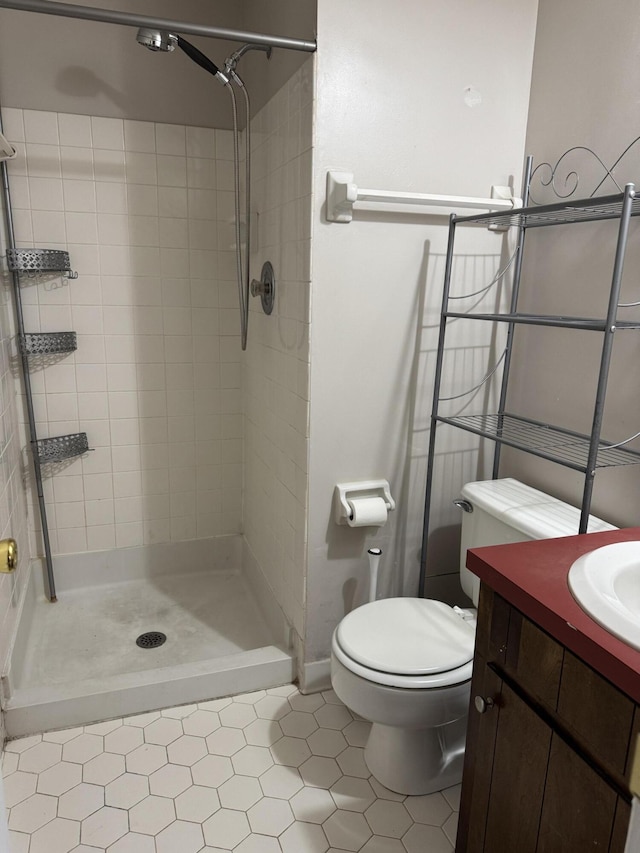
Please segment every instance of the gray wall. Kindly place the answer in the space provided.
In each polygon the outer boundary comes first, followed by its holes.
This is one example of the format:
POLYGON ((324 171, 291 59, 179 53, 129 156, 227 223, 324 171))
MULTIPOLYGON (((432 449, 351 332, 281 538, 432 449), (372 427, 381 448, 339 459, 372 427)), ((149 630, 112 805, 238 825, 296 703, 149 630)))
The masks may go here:
MULTIPOLYGON (((608 165, 612 164, 638 133, 640 122, 638 44, 638 10, 636 0, 620 0, 612 5, 593 0, 540 0, 526 147, 536 163, 547 161, 554 164, 563 152, 573 146, 588 146, 608 165)), ((578 430, 588 431, 593 413, 593 399, 602 337, 595 333, 542 329, 520 329, 515 353, 510 408, 578 430)), ((615 228, 612 222, 528 232, 522 309, 602 317, 610 281, 615 228)), ((640 430, 640 405, 636 370, 640 355, 640 337, 635 331, 617 334, 602 437, 615 443, 640 430)), ((597 475, 592 512, 619 526, 637 525, 640 502, 640 471, 637 466, 601 470, 597 475)), ((514 453, 505 455, 503 471, 579 505, 583 478, 563 468, 514 453)), ((564 173, 558 173, 560 188, 568 171, 575 169, 582 175, 577 195, 588 195, 605 174, 593 156, 583 150, 568 156, 564 173)), ((639 300, 638 271, 640 264, 640 232, 633 221, 624 279, 623 301, 639 300)), ((621 185, 640 175, 640 151, 637 145, 620 163, 615 172, 621 185)), ((598 195, 617 191, 609 180, 598 191, 598 195)), ((637 320, 638 308, 620 316, 637 320)))
MULTIPOLYGON (((172 55, 153 55, 136 44, 134 31, 122 26, 2 9, 0 13, 0 97, 4 106, 203 126, 232 127, 228 93, 178 51, 172 55)), ((315 20, 315 0, 295 3, 290 0, 242 3, 219 0, 88 0, 80 4, 221 27, 259 31, 312 39, 315 20)), ((246 75, 256 111, 297 68, 306 55, 275 50, 266 74, 267 61, 264 54, 249 55, 238 70, 246 75)), ((226 41, 188 37, 218 64, 240 44, 226 41)))

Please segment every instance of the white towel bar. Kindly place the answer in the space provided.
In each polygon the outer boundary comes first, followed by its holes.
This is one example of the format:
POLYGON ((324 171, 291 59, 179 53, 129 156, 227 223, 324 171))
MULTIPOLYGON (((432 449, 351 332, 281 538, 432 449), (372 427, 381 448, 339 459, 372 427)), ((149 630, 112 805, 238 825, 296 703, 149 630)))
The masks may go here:
MULTIPOLYGON (((355 184, 352 173, 329 171, 327 175, 327 196, 326 215, 328 220, 334 222, 351 222, 353 215, 353 205, 358 202, 362 202, 447 208, 466 208, 485 209, 489 211, 506 210, 522 207, 522 200, 512 196, 511 188, 507 186, 492 186, 492 198, 482 198, 390 191, 360 188, 355 184)), ((448 215, 449 211, 429 211, 434 215, 448 215)))

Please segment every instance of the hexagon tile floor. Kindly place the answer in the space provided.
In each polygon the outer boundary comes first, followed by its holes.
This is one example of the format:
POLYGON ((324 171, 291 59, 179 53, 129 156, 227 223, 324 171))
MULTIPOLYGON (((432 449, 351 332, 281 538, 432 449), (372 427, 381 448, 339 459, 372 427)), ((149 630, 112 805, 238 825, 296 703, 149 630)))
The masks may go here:
POLYGON ((293 685, 76 728, 18 739, 6 745, 3 766, 13 853, 256 853, 452 853, 458 817, 459 786, 427 796, 405 797, 386 790, 369 773, 362 756, 368 723, 353 717, 332 691, 304 696, 293 685))

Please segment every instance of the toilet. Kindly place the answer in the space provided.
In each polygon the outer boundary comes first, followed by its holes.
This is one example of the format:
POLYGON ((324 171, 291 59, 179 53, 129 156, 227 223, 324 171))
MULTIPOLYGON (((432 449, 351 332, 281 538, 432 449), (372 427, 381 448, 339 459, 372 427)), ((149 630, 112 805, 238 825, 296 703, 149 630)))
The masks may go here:
MULTIPOLYGON (((346 706, 372 724, 364 754, 366 763, 373 776, 388 789, 404 794, 423 795, 446 788, 461 782, 476 624, 475 609, 457 609, 437 600, 407 597, 375 600, 356 608, 342 619, 332 637, 331 676, 333 689, 346 706)), ((572 535, 578 531, 580 510, 510 478, 465 484, 461 492, 462 526, 460 557, 461 588, 477 607, 480 582, 465 568, 466 550, 472 547, 572 535)), ((611 525, 591 516, 588 532, 616 529, 611 525)))

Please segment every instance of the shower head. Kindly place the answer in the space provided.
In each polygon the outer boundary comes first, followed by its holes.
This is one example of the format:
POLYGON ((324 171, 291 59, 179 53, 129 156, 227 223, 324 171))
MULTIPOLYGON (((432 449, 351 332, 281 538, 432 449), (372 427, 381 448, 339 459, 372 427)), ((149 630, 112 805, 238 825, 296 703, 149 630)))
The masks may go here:
POLYGON ((153 51, 170 52, 174 50, 178 42, 178 37, 171 33, 165 31, 146 28, 140 28, 137 33, 136 38, 137 42, 142 45, 153 51))
POLYGON ((228 76, 224 73, 205 55, 197 48, 183 37, 164 31, 145 28, 140 28, 137 33, 136 39, 138 43, 153 51, 171 52, 177 46, 198 65, 218 79, 223 85, 227 85, 229 81, 228 76))

